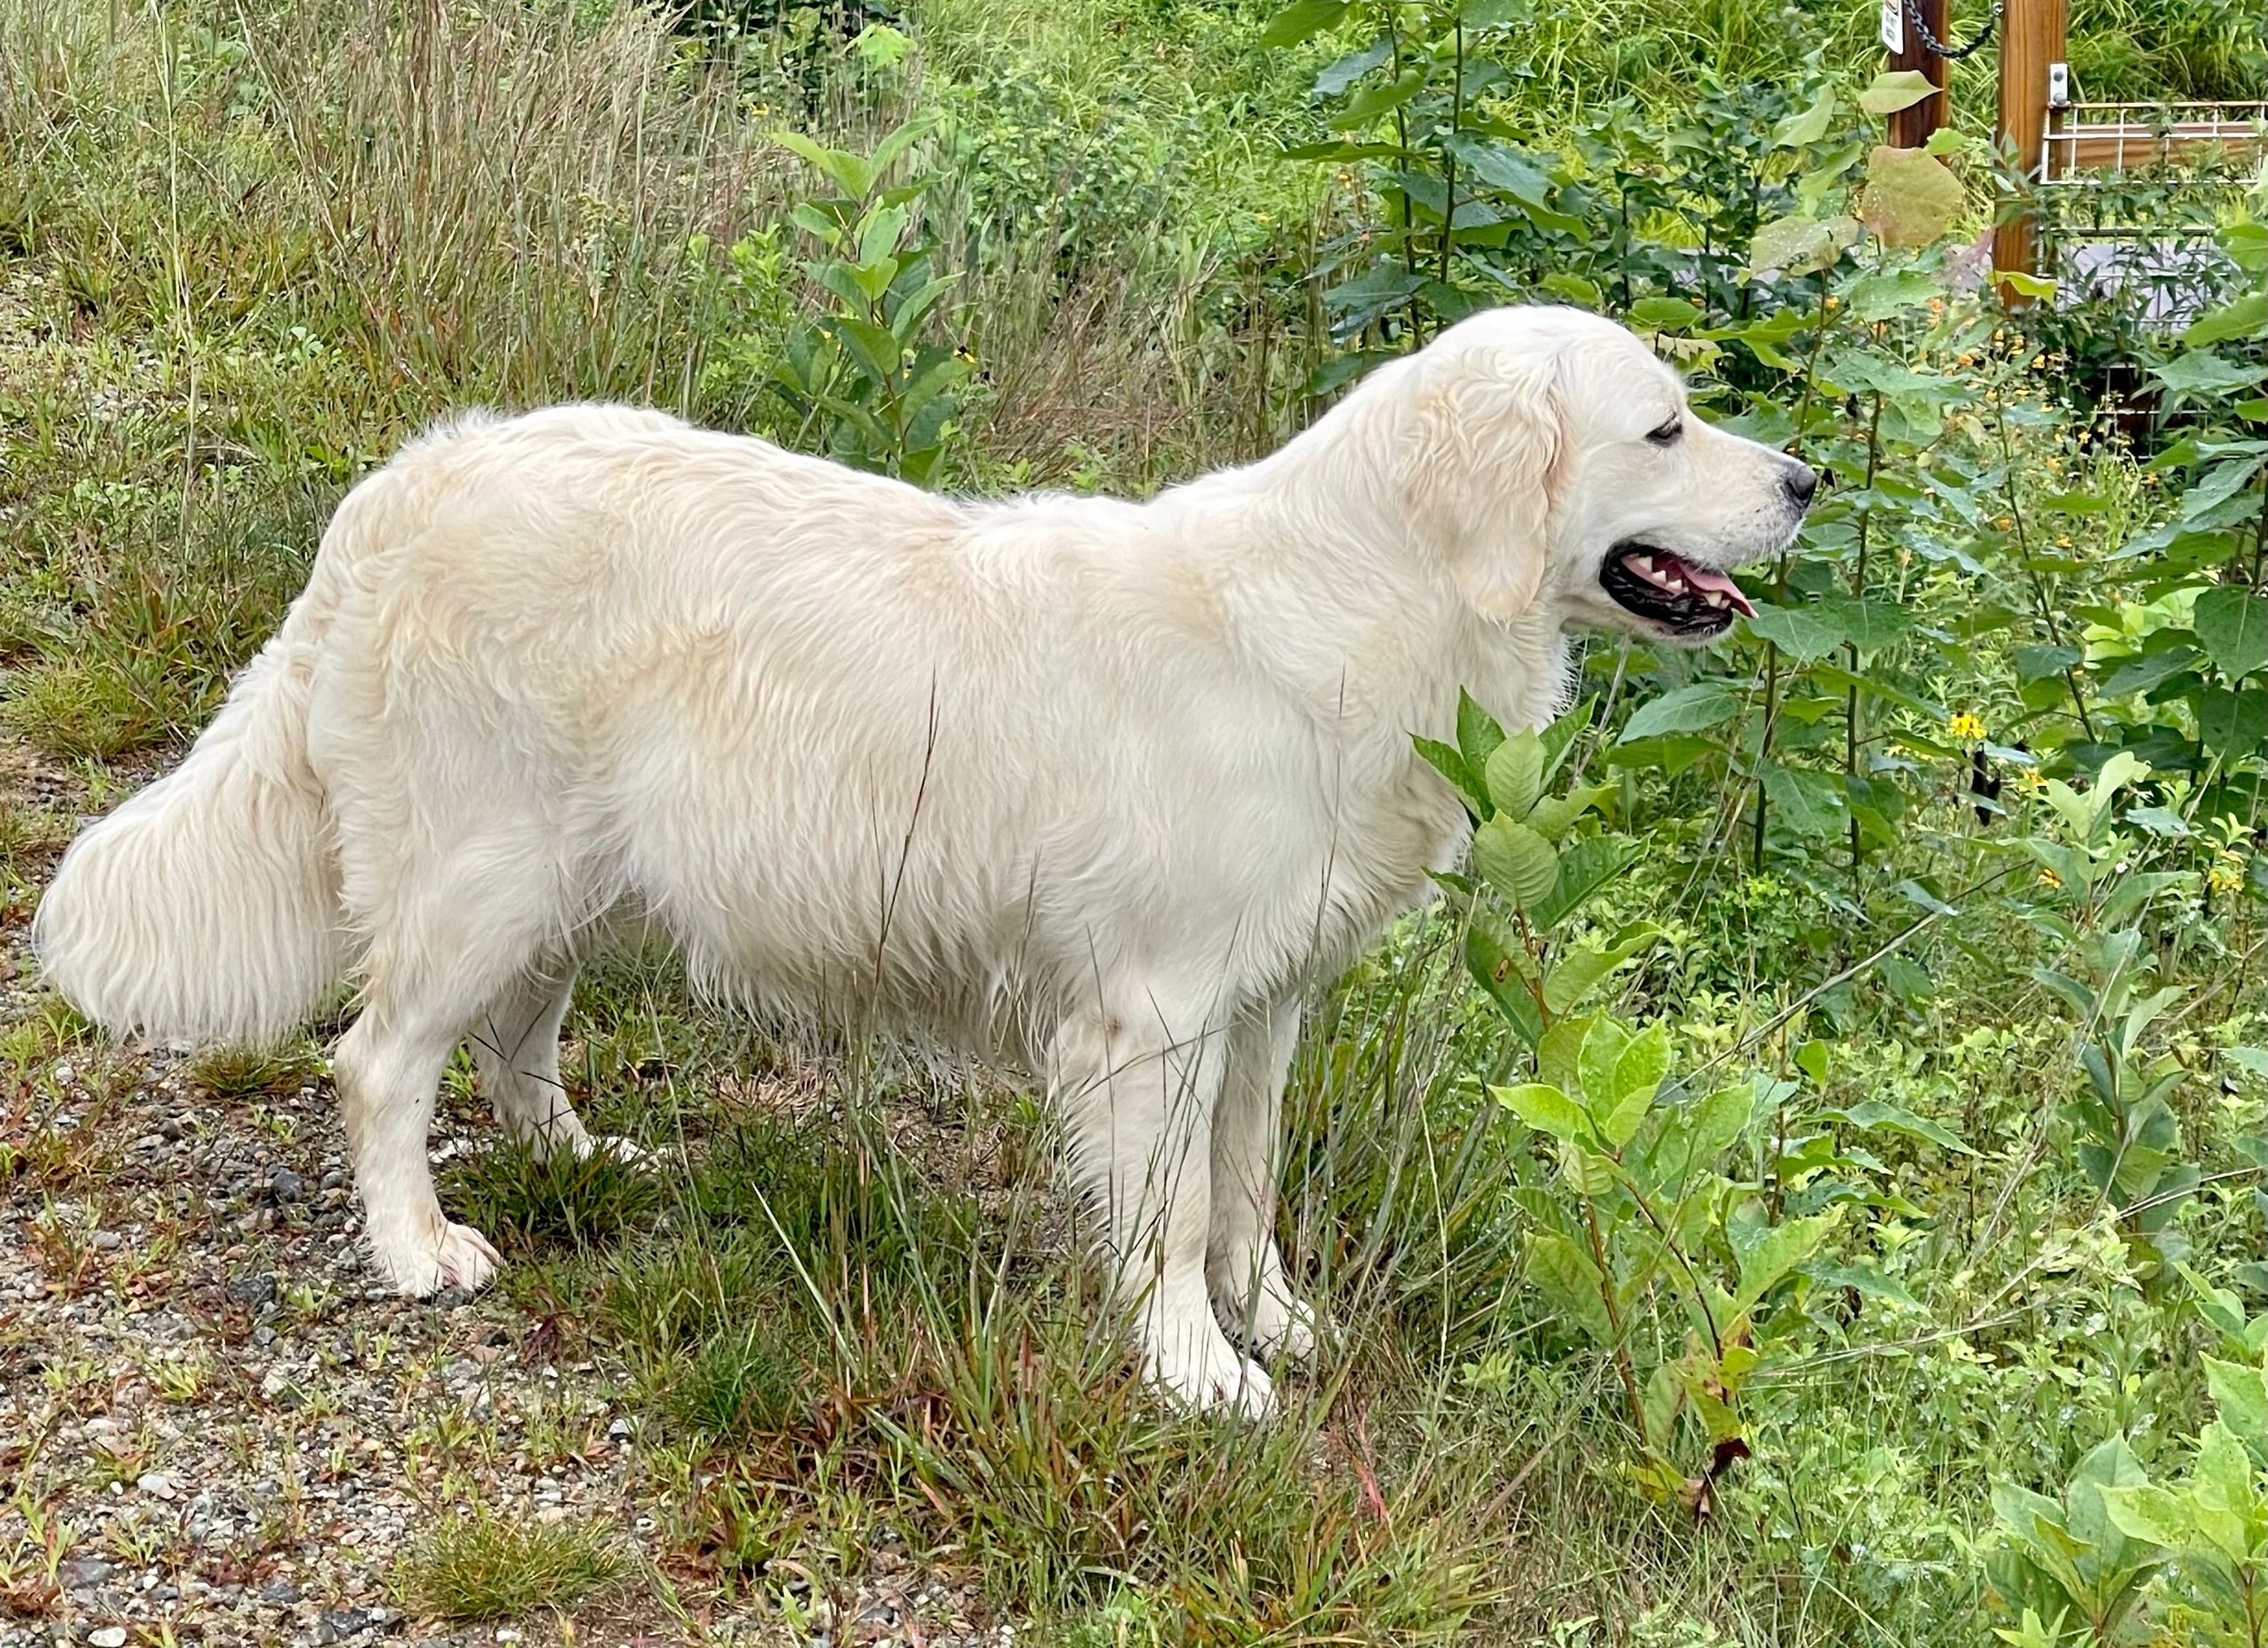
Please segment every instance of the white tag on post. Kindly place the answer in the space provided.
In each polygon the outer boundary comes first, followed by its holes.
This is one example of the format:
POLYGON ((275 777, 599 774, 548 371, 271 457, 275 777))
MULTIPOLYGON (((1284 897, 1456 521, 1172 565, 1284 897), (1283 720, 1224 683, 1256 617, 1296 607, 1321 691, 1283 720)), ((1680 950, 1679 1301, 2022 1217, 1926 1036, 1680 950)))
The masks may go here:
POLYGON ((1885 51, 1894 55, 1902 53, 1905 50, 1905 0, 1880 0, 1879 39, 1885 51))

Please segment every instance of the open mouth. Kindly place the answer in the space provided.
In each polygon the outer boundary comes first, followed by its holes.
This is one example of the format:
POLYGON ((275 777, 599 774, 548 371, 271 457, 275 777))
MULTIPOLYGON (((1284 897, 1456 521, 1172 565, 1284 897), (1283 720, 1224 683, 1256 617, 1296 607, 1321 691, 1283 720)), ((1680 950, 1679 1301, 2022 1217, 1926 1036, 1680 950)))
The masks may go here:
POLYGON ((1679 635, 1711 636, 1729 627, 1734 611, 1753 618, 1755 609, 1728 574, 1694 564, 1666 550, 1642 542, 1618 546, 1608 556, 1600 571, 1600 584, 1619 606, 1679 635))

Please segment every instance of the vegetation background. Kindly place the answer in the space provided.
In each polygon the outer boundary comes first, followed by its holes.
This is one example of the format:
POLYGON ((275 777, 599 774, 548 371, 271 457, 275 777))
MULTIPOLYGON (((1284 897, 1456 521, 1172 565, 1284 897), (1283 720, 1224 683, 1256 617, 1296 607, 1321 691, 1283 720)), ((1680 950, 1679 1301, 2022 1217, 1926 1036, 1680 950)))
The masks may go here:
MULTIPOLYGON (((2107 225, 2187 247, 2169 322, 2141 289, 1999 307, 1977 246, 1998 201, 1987 51, 1954 72, 1955 129, 1927 155, 1884 155, 1873 9, 1845 2, 1278 0, 706 0, 680 14, 602 0, 17 0, 0 12, 0 865, 12 962, 0 1053, 0 1641, 111 1629, 113 1642, 495 1631, 779 1641, 1311 1642, 2253 1644, 2268 1637, 2263 745, 2268 739, 2262 195, 2199 169, 2040 201, 2067 245, 2107 225), (768 1038, 699 1007, 664 960, 623 958, 581 987, 568 1062, 586 1114, 675 1158, 671 1176, 465 1152, 444 1192, 514 1260, 500 1295, 422 1327, 307 1255, 343 1239, 344 1190, 304 1201, 264 1164, 322 1149, 320 1042, 258 1058, 107 1053, 29 973, 21 931, 68 834, 182 747, 299 587, 324 517, 355 476, 453 408, 622 397, 956 489, 1150 489, 1281 441, 1355 373, 1478 304, 1542 297, 1617 314, 1689 371, 1710 415, 1803 451, 1833 485, 1737 640, 1701 656, 1591 643, 1579 710, 1542 736, 1505 736, 1478 705, 1433 760, 1469 795, 1480 836, 1472 872, 1314 1007, 1286 1116, 1285 1244, 1338 1331, 1281 1425, 1260 1431, 1161 1412, 1130 1380, 1047 1175, 1047 1120, 1029 1093, 872 1047, 768 1038), (171 1507, 165 1471, 216 1436, 276 1503, 228 1534, 171 1507), (198 1150, 260 1139, 258 1207, 145 1169, 158 1111, 185 1111, 198 1150), (541 1427, 462 1394, 415 1395, 466 1339, 552 1381, 541 1427), (348 1481, 400 1499, 399 1537, 347 1551, 314 1504, 348 1481), (400 1430, 358 1464, 347 1388, 396 1395, 400 1430), (540 1484, 598 1463, 613 1496, 560 1508, 540 1484), (909 1572, 931 1589, 886 1619, 861 1600, 909 1572), (190 1325, 162 1345, 130 1325, 173 1298, 190 1325), (307 1370, 254 1382, 230 1370, 291 1349, 307 1370), (608 1426, 558 1391, 619 1401, 608 1426)), ((2090 96, 2259 97, 2268 89, 2262 16, 2246 0, 2080 0, 2070 55, 2090 96)))

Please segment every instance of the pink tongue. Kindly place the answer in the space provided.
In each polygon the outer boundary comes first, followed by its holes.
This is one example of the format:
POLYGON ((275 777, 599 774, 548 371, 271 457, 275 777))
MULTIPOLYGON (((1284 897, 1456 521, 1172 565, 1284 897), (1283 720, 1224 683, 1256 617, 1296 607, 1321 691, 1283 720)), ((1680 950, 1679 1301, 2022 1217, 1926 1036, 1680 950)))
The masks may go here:
POLYGON ((1679 570, 1689 585, 1699 590, 1718 592, 1726 595, 1733 607, 1746 617, 1755 617, 1755 609, 1730 577, 1722 572, 1679 560, 1679 570))

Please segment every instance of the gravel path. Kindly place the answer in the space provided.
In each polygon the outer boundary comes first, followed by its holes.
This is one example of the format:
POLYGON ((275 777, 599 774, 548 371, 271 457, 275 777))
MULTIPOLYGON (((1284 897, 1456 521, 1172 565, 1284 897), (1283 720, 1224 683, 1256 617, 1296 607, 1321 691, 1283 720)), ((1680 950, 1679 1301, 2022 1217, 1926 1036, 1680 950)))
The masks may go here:
MULTIPOLYGON (((410 1302, 374 1289, 357 1248, 358 1220, 336 1113, 315 1070, 288 1071, 272 1090, 222 1098, 197 1084, 183 1049, 113 1054, 58 1038, 24 951, 28 912, 19 899, 0 915, 0 1644, 544 1643, 1006 1644, 1011 1630, 972 1627, 968 1598, 921 1577, 885 1542, 855 1585, 812 1584, 818 1566, 775 1561, 764 1590, 793 1605, 720 1605, 672 1542, 669 1489, 648 1473, 639 1419, 618 1405, 616 1370, 580 1356, 553 1326, 493 1296, 410 1302), (412 1618, 389 1587, 400 1554, 450 1509, 478 1504, 517 1518, 608 1524, 633 1556, 632 1574, 575 1612, 468 1629, 412 1618)), ((19 749, 0 750, 0 800, 71 820, 74 785, 19 749)), ((467 1147, 474 1118, 454 1112, 437 1123, 437 1155, 467 1147)))

